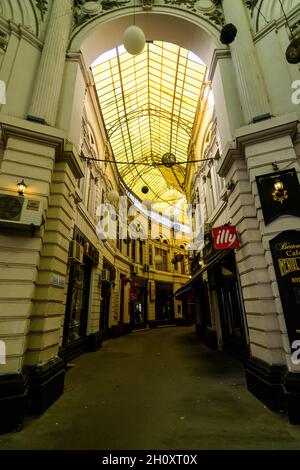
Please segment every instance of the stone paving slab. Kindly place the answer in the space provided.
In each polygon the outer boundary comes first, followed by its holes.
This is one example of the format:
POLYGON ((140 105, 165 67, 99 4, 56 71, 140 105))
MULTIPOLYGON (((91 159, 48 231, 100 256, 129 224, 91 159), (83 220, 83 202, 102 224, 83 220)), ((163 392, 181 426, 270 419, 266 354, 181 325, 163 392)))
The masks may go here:
POLYGON ((195 336, 193 327, 157 328, 104 342, 102 350, 95 353, 87 353, 74 360, 75 366, 67 372, 64 395, 40 417, 27 419, 23 431, 0 436, 0 449, 15 450, 132 450, 166 450, 289 449, 300 449, 300 426, 292 426, 285 415, 273 413, 247 391, 243 367, 239 361, 223 353, 208 350, 195 336))

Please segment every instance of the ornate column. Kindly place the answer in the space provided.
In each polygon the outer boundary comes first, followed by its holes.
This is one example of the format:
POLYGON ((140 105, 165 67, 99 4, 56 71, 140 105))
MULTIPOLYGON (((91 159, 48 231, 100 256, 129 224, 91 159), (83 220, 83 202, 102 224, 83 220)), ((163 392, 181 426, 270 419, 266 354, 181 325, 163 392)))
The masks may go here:
POLYGON ((240 98, 242 106, 245 122, 250 124, 254 117, 266 114, 271 112, 266 85, 263 78, 252 36, 246 9, 243 0, 223 0, 223 7, 226 23, 231 23, 235 25, 238 30, 238 32, 234 42, 230 44, 231 53, 236 75, 240 98))
POLYGON ((53 4, 44 45, 37 75, 36 82, 29 110, 29 115, 45 119, 46 123, 52 126, 55 125, 64 69, 66 52, 72 23, 73 4, 73 0, 53 0, 53 4))

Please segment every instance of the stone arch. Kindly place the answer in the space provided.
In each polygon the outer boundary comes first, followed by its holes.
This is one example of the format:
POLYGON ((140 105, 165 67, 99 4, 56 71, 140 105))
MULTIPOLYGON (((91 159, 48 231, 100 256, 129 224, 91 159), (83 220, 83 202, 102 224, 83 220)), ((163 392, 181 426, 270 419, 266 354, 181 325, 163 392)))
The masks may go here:
MULTIPOLYGON (((219 38, 221 26, 215 24, 211 21, 196 14, 164 5, 155 7, 150 11, 136 11, 136 24, 140 26, 145 33, 147 40, 160 40, 173 43, 189 50, 198 55, 207 66, 209 70, 208 80, 211 81, 216 103, 216 112, 222 136, 223 148, 233 137, 233 130, 240 125, 240 106, 237 91, 232 85, 236 80, 231 62, 231 57, 229 47, 222 45, 219 38)), ((132 24, 132 13, 122 9, 110 13, 99 15, 89 20, 73 30, 69 44, 67 55, 68 59, 65 70, 65 74, 68 78, 68 83, 63 85, 60 109, 57 120, 57 126, 67 131, 68 139, 78 146, 78 138, 81 128, 80 115, 83 111, 84 98, 86 87, 90 84, 87 70, 100 54, 109 50, 122 43, 122 38, 125 28, 132 24), (82 102, 81 109, 77 104, 82 102)))
MULTIPOLYGON (((184 12, 179 15, 175 8, 168 8, 170 9, 157 10, 144 13, 141 12, 136 15, 136 24, 142 28, 145 34, 147 40, 160 40, 177 44, 193 52, 201 58, 208 67, 215 49, 228 49, 219 42, 220 28, 211 22, 191 13, 184 12)), ((103 15, 89 21, 78 29, 74 31, 70 41, 69 48, 69 52, 76 52, 81 51, 84 57, 86 65, 89 66, 101 53, 105 52, 122 43, 122 36, 125 29, 132 24, 132 13, 124 12, 116 13, 115 14, 103 15)))

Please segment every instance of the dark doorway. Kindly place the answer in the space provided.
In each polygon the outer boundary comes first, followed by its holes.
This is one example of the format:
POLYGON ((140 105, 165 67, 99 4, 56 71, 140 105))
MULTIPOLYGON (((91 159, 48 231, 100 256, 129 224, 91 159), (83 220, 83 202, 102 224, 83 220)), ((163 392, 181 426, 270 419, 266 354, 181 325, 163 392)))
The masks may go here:
POLYGON ((136 300, 130 302, 130 317, 131 325, 132 329, 145 328, 147 324, 147 288, 140 286, 137 290, 136 300))
POLYGON ((100 331, 104 332, 104 333, 108 332, 109 328, 109 316, 110 308, 111 288, 111 284, 110 282, 102 281, 101 290, 101 295, 100 314, 100 318, 99 327, 100 331))
POLYGON ((235 256, 233 251, 229 251, 228 255, 224 257, 220 263, 214 268, 215 282, 215 287, 217 291, 220 314, 220 318, 222 331, 222 337, 224 350, 227 350, 237 356, 243 358, 247 357, 248 353, 248 349, 245 318, 243 302, 240 284, 237 272, 236 265, 235 256))
POLYGON ((72 264, 70 267, 69 280, 64 328, 63 341, 63 345, 79 339, 86 336, 87 329, 88 311, 89 303, 90 281, 93 262, 84 254, 83 260, 83 264, 72 264))
POLYGON ((155 305, 156 317, 156 321, 162 323, 166 323, 166 324, 174 322, 174 304, 173 289, 173 285, 171 284, 160 282, 156 282, 156 298, 155 305))

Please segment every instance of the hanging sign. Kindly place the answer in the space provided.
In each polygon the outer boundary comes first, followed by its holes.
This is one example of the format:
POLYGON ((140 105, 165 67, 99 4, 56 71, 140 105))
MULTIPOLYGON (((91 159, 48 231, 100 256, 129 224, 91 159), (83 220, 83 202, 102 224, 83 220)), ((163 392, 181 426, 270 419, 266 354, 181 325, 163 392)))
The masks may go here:
POLYGON ((257 176, 256 179, 260 200, 265 223, 267 225, 282 215, 291 215, 300 217, 300 206, 299 202, 300 198, 300 189, 297 174, 294 168, 288 170, 275 172, 268 174, 257 176))
POLYGON ((300 340, 300 251, 300 231, 294 230, 290 230, 282 233, 270 241, 270 246, 280 295, 286 324, 289 339, 291 344, 296 340, 300 340))
POLYGON ((234 249, 239 248, 239 243, 237 229, 236 231, 236 226, 221 226, 223 227, 218 227, 213 229, 213 232, 214 246, 216 250, 230 249, 234 249))

